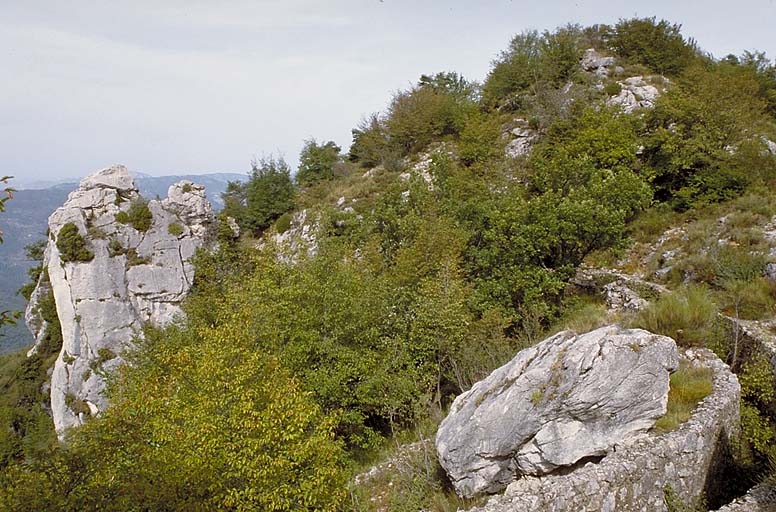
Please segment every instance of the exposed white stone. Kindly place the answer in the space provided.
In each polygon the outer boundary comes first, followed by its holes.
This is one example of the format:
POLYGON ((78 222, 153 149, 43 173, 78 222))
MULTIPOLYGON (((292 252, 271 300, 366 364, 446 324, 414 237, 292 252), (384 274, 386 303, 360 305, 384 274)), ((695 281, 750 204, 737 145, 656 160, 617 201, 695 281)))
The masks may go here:
POLYGON ((525 119, 517 118, 512 121, 516 126, 508 131, 508 135, 511 140, 507 144, 505 148, 505 153, 508 157, 515 158, 523 156, 528 154, 536 141, 538 140, 538 133, 529 127, 529 123, 525 119))
MULTIPOLYGON (((485 505, 473 508, 469 512, 556 512, 581 511, 640 512, 648 511, 667 512, 664 490, 670 486, 679 500, 691 504, 713 484, 714 471, 718 471, 727 448, 738 436, 740 392, 738 381, 727 366, 707 349, 687 350, 682 356, 683 363, 712 369, 713 378, 712 393, 700 402, 690 419, 671 432, 662 434, 651 432, 637 436, 618 444, 598 463, 590 462, 569 471, 537 477, 525 476, 510 484, 502 495, 493 496, 485 505)), ((761 508, 722 508, 729 511, 770 510, 775 500, 772 490, 770 497, 760 494, 745 501, 746 505, 757 503, 761 508)))
POLYGON ((678 367, 678 354, 674 340, 641 330, 607 326, 582 335, 565 331, 521 352, 511 361, 458 397, 438 429, 436 444, 440 462, 460 496, 501 490, 519 475, 539 475, 573 464, 586 457, 606 455, 615 445, 649 429, 666 410, 670 373, 678 367))
POLYGON ((609 68, 615 65, 615 58, 610 56, 603 56, 594 49, 590 48, 585 51, 580 63, 582 68, 586 71, 592 72, 600 77, 606 77, 609 73, 609 68))
POLYGON ((36 309, 42 295, 52 289, 62 331, 63 345, 51 375, 51 397, 52 415, 57 432, 61 436, 67 428, 85 422, 84 412, 75 413, 74 404, 85 406, 93 416, 108 406, 104 396, 105 376, 122 363, 121 354, 146 323, 162 327, 182 313, 179 305, 188 293, 194 276, 194 268, 190 261, 197 249, 205 243, 213 216, 212 209, 204 194, 204 187, 185 181, 170 186, 168 199, 147 202, 154 219, 149 230, 140 232, 130 225, 117 222, 115 216, 140 198, 131 176, 124 166, 114 166, 85 178, 64 204, 49 217, 49 229, 52 234, 45 252, 44 260, 49 282, 41 278, 27 309, 28 324, 36 339, 35 352, 46 334, 36 309), (55 241, 63 225, 70 222, 77 226, 95 257, 89 262, 62 262, 55 241), (170 224, 179 225, 183 233, 176 235, 171 233, 170 224), (110 245, 119 244, 122 249, 118 255, 110 245), (132 262, 127 255, 131 250, 136 256, 132 262))
MULTIPOLYGON (((625 113, 631 113, 637 109, 642 108, 650 108, 654 107, 655 102, 660 95, 660 92, 658 88, 646 82, 643 76, 634 76, 618 82, 621 87, 620 93, 608 99, 605 103, 610 106, 619 106, 625 113)), ((658 78, 651 77, 654 81, 658 78)))

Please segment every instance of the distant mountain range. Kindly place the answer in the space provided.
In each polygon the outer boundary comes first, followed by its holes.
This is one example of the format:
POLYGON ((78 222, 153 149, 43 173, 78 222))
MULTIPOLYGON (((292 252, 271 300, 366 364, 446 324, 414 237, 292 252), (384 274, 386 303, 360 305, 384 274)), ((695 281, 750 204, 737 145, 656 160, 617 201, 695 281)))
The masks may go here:
MULTIPOLYGON (((13 199, 6 204, 7 210, 0 215, 0 227, 4 232, 4 243, 0 245, 0 309, 23 310, 26 305, 25 300, 15 292, 28 280, 27 271, 33 262, 26 260, 24 246, 44 238, 49 215, 65 202, 69 193, 78 187, 78 179, 57 182, 29 181, 10 184, 20 190, 15 191, 13 199)), ((140 173, 134 173, 135 183, 145 198, 166 197, 169 186, 176 182, 186 179, 205 186, 207 196, 217 211, 223 207, 221 195, 225 190, 229 181, 247 181, 247 174, 227 173, 218 173, 195 175, 152 176, 140 173)), ((30 344, 34 341, 22 320, 14 326, 5 326, 0 329, 0 354, 30 344)))

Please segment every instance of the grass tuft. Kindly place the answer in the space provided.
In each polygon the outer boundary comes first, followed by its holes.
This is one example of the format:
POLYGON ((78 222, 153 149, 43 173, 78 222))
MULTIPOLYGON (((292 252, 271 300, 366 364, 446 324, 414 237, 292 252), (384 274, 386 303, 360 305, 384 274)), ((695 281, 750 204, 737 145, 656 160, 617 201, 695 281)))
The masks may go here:
POLYGON ((712 370, 708 368, 698 368, 682 365, 679 370, 672 374, 670 378, 670 387, 666 414, 655 423, 654 428, 663 432, 674 430, 681 424, 688 420, 699 402, 712 392, 712 370))

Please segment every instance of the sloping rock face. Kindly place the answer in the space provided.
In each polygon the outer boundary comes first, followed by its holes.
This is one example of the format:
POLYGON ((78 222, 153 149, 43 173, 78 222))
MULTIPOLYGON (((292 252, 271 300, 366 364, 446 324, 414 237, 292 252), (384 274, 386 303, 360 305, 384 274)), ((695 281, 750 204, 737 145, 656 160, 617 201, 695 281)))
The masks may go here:
MULTIPOLYGON (((524 477, 510 484, 502 495, 492 497, 484 506, 472 509, 468 512, 558 512, 581 511, 620 512, 666 512, 670 510, 666 502, 666 493, 669 488, 677 500, 690 505, 705 493, 708 498, 717 491, 719 472, 738 434, 739 420, 740 386, 736 377, 724 363, 707 349, 687 350, 682 357, 684 364, 712 369, 713 381, 712 392, 699 403, 689 420, 673 431, 660 435, 653 433, 641 434, 618 445, 599 463, 588 463, 566 474, 554 474, 537 477, 524 477)), ((773 510, 766 508, 724 508, 721 510, 773 510)), ((768 503, 767 497, 751 497, 759 503, 768 503)))
POLYGON ((28 325, 38 341, 31 351, 35 351, 46 329, 38 312, 38 299, 48 286, 52 288, 62 329, 63 345, 51 375, 51 406, 55 427, 60 436, 68 427, 83 423, 88 416, 97 414, 107 406, 104 395, 105 375, 122 363, 121 354, 146 323, 162 327, 181 313, 180 304, 189 292, 195 274, 191 259, 208 237, 213 213, 202 186, 185 181, 171 185, 167 199, 148 201, 147 207, 153 218, 148 230, 140 231, 130 222, 118 222, 116 216, 142 200, 126 167, 116 165, 85 178, 64 204, 49 217, 49 239, 44 258, 44 272, 28 306, 26 316, 28 325), (56 240, 63 226, 73 223, 85 241, 85 247, 95 255, 90 261, 62 261, 56 240))
POLYGON ((520 352, 515 358, 455 400, 448 415, 438 429, 436 444, 440 462, 460 495, 468 497, 478 493, 499 491, 520 475, 541 475, 590 457, 603 456, 616 444, 650 428, 666 411, 670 373, 678 368, 678 354, 674 340, 641 330, 629 330, 614 326, 606 326, 582 335, 564 331, 520 352))

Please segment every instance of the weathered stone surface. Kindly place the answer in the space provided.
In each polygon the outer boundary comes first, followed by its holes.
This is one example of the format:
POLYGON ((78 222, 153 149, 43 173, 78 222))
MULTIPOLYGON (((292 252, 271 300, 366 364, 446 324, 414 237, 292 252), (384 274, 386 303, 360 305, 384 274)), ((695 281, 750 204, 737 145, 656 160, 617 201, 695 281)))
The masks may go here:
MULTIPOLYGON (((687 351, 683 358, 690 365, 711 368, 713 372, 713 392, 700 402, 690 419, 675 430, 661 435, 652 432, 634 437, 613 447, 599 463, 588 463, 565 474, 555 474, 538 477, 523 477, 509 485, 503 495, 494 496, 484 506, 472 508, 469 512, 556 512, 579 511, 626 512, 664 512, 668 510, 665 500, 665 490, 670 487, 678 499, 689 505, 704 493, 711 494, 715 489, 714 474, 727 448, 738 433, 740 389, 737 379, 727 366, 707 349, 687 351)), ((732 509, 737 510, 760 510, 756 509, 732 509)))
POLYGON ((619 106, 625 113, 630 113, 640 108, 652 108, 660 93, 656 86, 648 84, 642 76, 631 77, 619 82, 621 90, 619 94, 608 99, 605 104, 612 106, 619 106))
POLYGON ((154 221, 147 231, 139 232, 130 224, 119 223, 115 217, 140 197, 129 172, 122 166, 114 166, 85 178, 64 204, 49 217, 49 230, 51 235, 43 258, 49 281, 42 276, 27 309, 28 325, 38 341, 30 352, 35 352, 45 332, 38 310, 39 299, 50 288, 53 292, 63 337, 63 345, 51 376, 51 405, 55 428, 60 435, 71 426, 81 424, 85 419, 84 406, 96 415, 108 405, 103 393, 105 386, 105 376, 122 363, 121 354, 147 322, 161 327, 181 313, 180 304, 190 289, 195 271, 190 261, 196 250, 205 243, 213 215, 202 186, 185 181, 170 186, 168 198, 147 202, 154 221), (90 262, 62 262, 56 244, 56 237, 63 225, 69 222, 76 224, 94 257, 90 262))
POLYGON ((603 56, 594 49, 590 48, 585 51, 580 63, 582 68, 586 71, 591 72, 600 77, 606 77, 609 73, 609 68, 615 65, 615 58, 610 56, 603 56))
POLYGON ((436 443, 440 461, 460 495, 469 496, 482 492, 494 492, 502 489, 519 475, 539 475, 548 473, 560 467, 572 465, 585 458, 606 455, 614 445, 650 428, 665 413, 670 373, 678 367, 678 353, 673 339, 639 330, 630 330, 612 325, 580 335, 565 330, 521 352, 512 360, 456 398, 448 415, 439 427, 436 443))
POLYGON ((644 280, 636 276, 626 274, 609 269, 591 268, 582 265, 569 283, 583 289, 590 293, 601 293, 606 301, 607 307, 610 311, 637 311, 646 307, 650 300, 668 292, 668 289, 661 285, 644 280))
POLYGON ((506 132, 506 136, 510 139, 505 148, 505 153, 507 157, 515 158, 523 156, 528 154, 538 139, 538 133, 530 127, 528 122, 524 119, 518 118, 513 120, 511 124, 513 127, 506 132))
POLYGON ((776 486, 770 484, 764 483, 756 486, 751 489, 743 496, 733 501, 733 502, 718 509, 717 512, 772 512, 776 511, 776 486))

